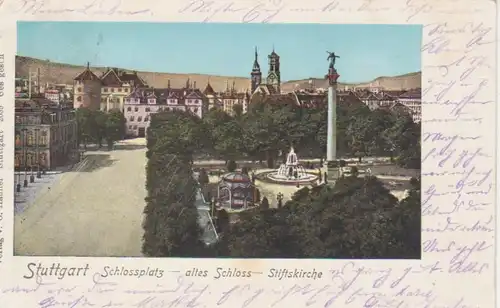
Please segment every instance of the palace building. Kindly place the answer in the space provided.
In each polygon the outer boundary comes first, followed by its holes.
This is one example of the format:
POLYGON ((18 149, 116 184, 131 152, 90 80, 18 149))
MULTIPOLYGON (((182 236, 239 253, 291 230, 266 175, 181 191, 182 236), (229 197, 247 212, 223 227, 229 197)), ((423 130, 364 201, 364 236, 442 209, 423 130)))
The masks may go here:
POLYGON ((78 161, 77 124, 75 114, 75 110, 71 106, 63 104, 58 104, 44 98, 33 98, 29 99, 15 99, 15 157, 14 162, 15 168, 23 170, 33 168, 50 169, 78 161))
POLYGON ((130 136, 141 137, 145 137, 150 121, 151 115, 158 112, 173 110, 180 110, 189 112, 201 118, 205 115, 208 110, 208 102, 206 97, 200 90, 196 88, 196 83, 188 80, 185 87, 181 88, 170 88, 170 81, 167 88, 135 88, 134 91, 124 98, 124 114, 126 121, 126 134, 130 136))

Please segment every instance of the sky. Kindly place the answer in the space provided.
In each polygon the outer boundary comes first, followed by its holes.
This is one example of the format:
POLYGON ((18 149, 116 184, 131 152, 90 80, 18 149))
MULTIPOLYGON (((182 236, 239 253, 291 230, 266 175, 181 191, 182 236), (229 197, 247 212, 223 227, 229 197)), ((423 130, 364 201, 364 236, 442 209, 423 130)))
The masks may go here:
POLYGON ((323 78, 328 69, 327 51, 334 51, 340 58, 336 58, 336 67, 340 75, 339 82, 365 82, 381 76, 395 76, 421 70, 421 52, 422 30, 420 25, 394 25, 266 24, 188 23, 62 22, 19 22, 17 36, 17 54, 56 62, 80 65, 90 62, 91 66, 118 67, 132 70, 173 73, 194 73, 227 76, 249 77, 253 63, 255 46, 258 50, 260 67, 265 78, 267 71, 267 56, 273 49, 280 56, 281 81, 304 79, 312 77, 323 78))

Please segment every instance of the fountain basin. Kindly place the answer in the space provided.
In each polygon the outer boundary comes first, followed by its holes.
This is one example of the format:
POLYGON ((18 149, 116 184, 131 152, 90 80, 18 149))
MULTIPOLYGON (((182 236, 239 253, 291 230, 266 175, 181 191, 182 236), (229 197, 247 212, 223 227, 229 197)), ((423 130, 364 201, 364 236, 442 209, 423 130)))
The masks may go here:
POLYGON ((280 174, 276 171, 267 171, 256 174, 256 178, 260 181, 267 183, 287 185, 309 185, 314 184, 318 181, 318 176, 311 172, 307 172, 302 173, 300 177, 296 178, 287 176, 280 174))

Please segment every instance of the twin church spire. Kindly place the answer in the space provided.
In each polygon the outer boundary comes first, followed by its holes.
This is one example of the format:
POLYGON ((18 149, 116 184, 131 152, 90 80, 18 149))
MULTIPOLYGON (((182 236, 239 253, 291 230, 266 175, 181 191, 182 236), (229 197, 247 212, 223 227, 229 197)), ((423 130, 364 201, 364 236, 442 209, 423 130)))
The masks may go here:
MULTIPOLYGON (((268 72, 267 79, 265 84, 272 87, 276 93, 280 93, 280 85, 281 81, 280 76, 280 57, 275 51, 273 46, 272 53, 268 56, 269 62, 269 67, 268 72)), ((255 47, 255 56, 252 70, 251 75, 251 88, 252 94, 260 85, 264 84, 262 78, 262 74, 258 60, 258 54, 257 47, 255 47)))

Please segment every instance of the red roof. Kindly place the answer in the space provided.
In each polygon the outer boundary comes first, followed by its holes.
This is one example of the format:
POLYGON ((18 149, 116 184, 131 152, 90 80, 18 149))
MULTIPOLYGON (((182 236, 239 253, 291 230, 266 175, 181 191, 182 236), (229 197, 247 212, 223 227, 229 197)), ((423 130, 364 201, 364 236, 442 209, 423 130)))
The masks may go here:
POLYGON ((212 87, 209 82, 208 82, 206 87, 204 91, 203 90, 203 94, 207 95, 207 94, 211 95, 210 94, 212 95, 216 93, 215 92, 213 88, 212 87))
POLYGON ((97 76, 89 69, 87 69, 81 73, 76 77, 75 76, 74 80, 83 81, 98 81, 100 80, 98 76, 97 76))

